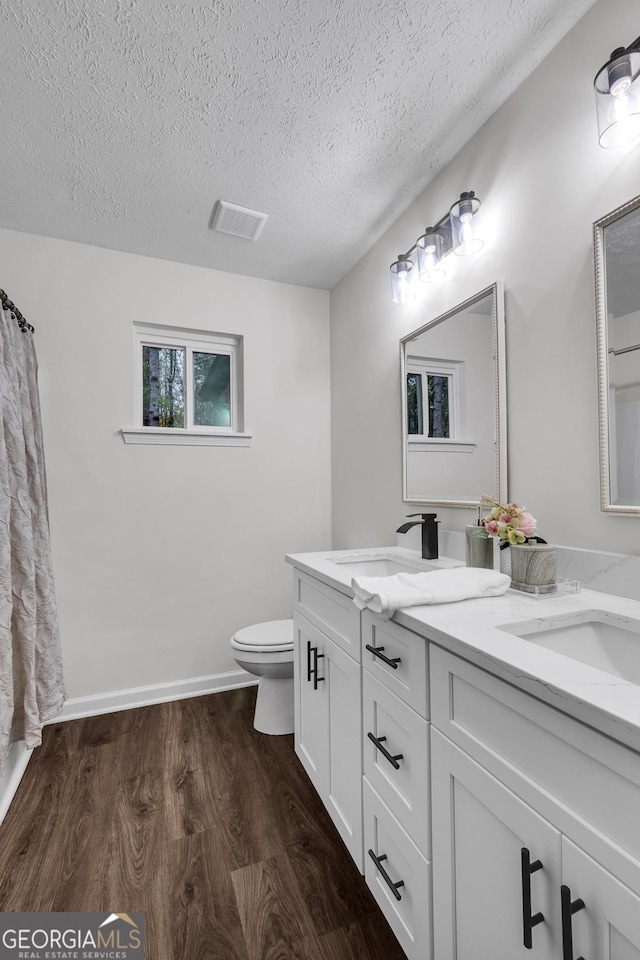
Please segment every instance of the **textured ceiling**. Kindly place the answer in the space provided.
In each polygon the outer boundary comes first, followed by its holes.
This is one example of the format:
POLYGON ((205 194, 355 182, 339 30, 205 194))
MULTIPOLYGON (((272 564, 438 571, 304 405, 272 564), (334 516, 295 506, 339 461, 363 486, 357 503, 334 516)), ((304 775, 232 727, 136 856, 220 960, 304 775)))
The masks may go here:
POLYGON ((150 0, 3 0, 0 10, 0 226, 251 275, 324 288, 332 288, 589 7, 594 0, 211 0, 205 3, 150 0), (216 199, 224 199, 269 214, 269 220, 256 243, 210 232, 209 221, 216 199))

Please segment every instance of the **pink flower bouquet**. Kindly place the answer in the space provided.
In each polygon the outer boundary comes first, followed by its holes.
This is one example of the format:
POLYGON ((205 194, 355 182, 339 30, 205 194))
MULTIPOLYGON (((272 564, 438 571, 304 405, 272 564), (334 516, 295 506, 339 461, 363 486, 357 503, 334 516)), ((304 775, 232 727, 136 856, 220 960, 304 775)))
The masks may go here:
POLYGON ((543 539, 535 535, 537 521, 525 508, 514 503, 502 504, 492 497, 483 496, 481 500, 481 508, 490 509, 490 513, 483 520, 484 528, 488 537, 498 537, 501 542, 499 547, 503 548, 513 544, 538 543, 547 543, 543 539))

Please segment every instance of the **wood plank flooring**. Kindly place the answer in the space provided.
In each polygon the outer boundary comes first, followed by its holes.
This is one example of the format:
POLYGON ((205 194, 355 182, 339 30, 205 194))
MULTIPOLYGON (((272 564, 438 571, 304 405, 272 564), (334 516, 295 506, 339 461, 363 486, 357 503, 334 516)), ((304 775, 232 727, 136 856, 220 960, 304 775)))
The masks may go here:
POLYGON ((268 737, 252 727, 255 687, 46 726, 41 749, 36 750, 0 831, 0 911, 144 911, 148 960, 406 960, 293 752, 293 737, 268 737))

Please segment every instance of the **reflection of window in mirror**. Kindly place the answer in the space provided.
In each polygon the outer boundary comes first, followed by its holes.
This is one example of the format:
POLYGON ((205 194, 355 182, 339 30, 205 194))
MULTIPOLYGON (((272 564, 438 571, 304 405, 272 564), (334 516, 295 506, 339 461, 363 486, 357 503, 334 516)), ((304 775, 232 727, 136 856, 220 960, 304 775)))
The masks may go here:
POLYGON ((407 357, 407 429, 408 435, 434 439, 456 439, 459 435, 460 427, 458 413, 461 407, 460 400, 462 373, 463 364, 459 361, 439 360, 429 358, 407 357))

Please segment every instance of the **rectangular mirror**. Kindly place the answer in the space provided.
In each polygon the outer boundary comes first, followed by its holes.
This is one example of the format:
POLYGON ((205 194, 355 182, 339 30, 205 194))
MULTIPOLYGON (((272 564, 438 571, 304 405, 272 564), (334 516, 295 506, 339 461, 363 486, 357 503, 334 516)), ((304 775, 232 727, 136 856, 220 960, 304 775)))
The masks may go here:
POLYGON ((494 284, 421 327, 401 340, 402 437, 403 500, 407 502, 466 507, 477 506, 485 493, 506 503, 507 452, 506 447, 506 389, 503 292, 500 284, 494 284))
POLYGON ((640 514, 640 269, 640 196, 603 217, 594 224, 597 358, 599 411, 600 469, 601 507, 602 511, 629 514, 640 514))

